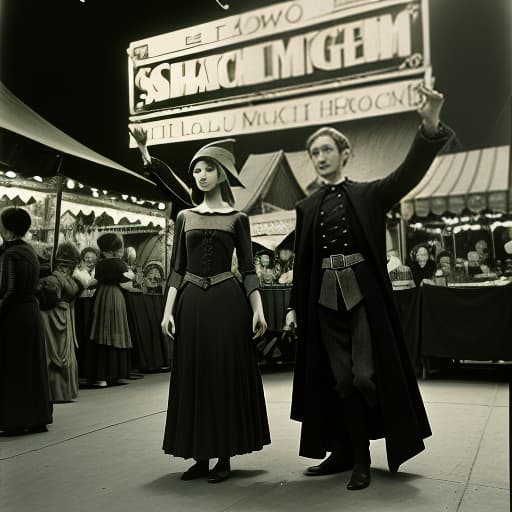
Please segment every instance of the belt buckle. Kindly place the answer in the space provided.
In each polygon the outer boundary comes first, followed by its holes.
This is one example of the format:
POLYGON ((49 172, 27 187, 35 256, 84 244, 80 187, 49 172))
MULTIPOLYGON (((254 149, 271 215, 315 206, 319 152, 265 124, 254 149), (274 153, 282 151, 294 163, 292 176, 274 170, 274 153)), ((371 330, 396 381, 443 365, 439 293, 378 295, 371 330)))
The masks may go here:
POLYGON ((345 255, 341 254, 335 254, 337 255, 332 255, 328 258, 330 258, 331 267, 332 269, 343 268, 346 266, 345 255))
POLYGON ((204 278, 202 284, 201 288, 204 290, 206 290, 210 287, 211 283, 211 281, 210 277, 206 277, 208 278, 204 278))

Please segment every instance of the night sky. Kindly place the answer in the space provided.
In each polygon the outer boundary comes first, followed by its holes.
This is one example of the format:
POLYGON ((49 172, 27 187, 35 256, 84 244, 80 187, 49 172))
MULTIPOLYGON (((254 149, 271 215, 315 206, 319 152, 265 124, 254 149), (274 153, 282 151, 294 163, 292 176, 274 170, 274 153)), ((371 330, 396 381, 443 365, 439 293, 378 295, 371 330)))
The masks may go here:
MULTIPOLYGON (((51 0, 45 1, 23 0, 0 0, 0 73, 2 82, 24 102, 61 129, 93 149, 135 170, 141 167, 137 151, 127 149, 128 87, 126 49, 131 41, 163 33, 276 3, 272 0, 230 0, 231 8, 224 12, 214 0, 144 0, 137 9, 135 2, 106 0, 51 0)), ((443 119, 457 131, 459 149, 469 149, 510 143, 511 42, 510 31, 512 9, 510 0, 430 0, 431 51, 436 87, 444 92, 447 97, 443 119)), ((266 152, 279 149, 299 150, 311 128, 305 128, 276 134, 239 137, 237 148, 239 162, 243 162, 248 153, 266 152)), ((151 148, 154 155, 164 159, 181 173, 193 153, 202 143, 197 141, 151 148)))

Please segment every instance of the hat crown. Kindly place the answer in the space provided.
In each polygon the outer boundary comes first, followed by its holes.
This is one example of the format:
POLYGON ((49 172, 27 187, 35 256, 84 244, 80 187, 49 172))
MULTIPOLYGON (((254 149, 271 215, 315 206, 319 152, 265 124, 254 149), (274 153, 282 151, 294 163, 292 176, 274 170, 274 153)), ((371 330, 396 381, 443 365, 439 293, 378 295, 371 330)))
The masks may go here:
POLYGON ((64 242, 58 245, 55 257, 55 261, 58 262, 78 263, 80 259, 80 254, 78 250, 72 243, 68 242, 64 242))
POLYGON ((123 239, 116 233, 102 233, 98 238, 96 242, 99 248, 102 252, 115 251, 121 249, 123 246, 123 239))

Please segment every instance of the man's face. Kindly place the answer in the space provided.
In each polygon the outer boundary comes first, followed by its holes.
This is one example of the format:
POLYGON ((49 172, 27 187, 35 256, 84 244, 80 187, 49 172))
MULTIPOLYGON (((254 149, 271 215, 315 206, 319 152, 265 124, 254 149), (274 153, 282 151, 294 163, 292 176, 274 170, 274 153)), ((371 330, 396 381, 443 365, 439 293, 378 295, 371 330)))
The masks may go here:
POLYGON ((341 154, 334 140, 329 135, 322 135, 314 140, 309 149, 309 154, 316 172, 321 177, 332 181, 333 180, 341 177, 341 173, 344 160, 349 156, 345 153, 349 150, 344 150, 341 154))

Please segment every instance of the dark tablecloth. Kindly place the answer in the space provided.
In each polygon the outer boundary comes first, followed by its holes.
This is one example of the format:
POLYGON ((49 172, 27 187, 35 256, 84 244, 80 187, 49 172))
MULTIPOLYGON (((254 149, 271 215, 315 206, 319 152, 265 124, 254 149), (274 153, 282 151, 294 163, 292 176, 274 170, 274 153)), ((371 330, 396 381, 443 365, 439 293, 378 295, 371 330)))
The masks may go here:
POLYGON ((504 286, 500 286, 460 289, 425 285, 421 289, 421 310, 420 331, 422 355, 485 361, 490 360, 512 360, 512 284, 504 286))
POLYGON ((394 291, 394 296, 398 312, 401 322, 405 341, 411 360, 411 362, 417 374, 421 372, 422 365, 421 358, 420 335, 419 329, 420 325, 420 293, 418 293, 418 288, 409 288, 411 289, 398 290, 394 291))
POLYGON ((417 288, 393 292, 395 297, 404 333, 405 341, 415 368, 420 364, 421 360, 427 357, 436 357, 465 360, 487 361, 496 360, 512 360, 512 284, 511 285, 473 288, 453 288, 427 285, 417 288))

